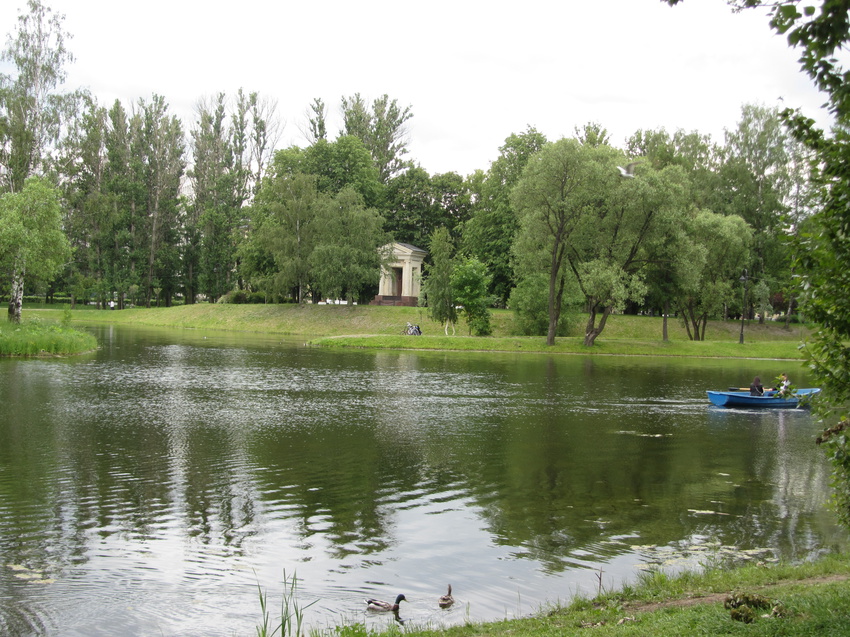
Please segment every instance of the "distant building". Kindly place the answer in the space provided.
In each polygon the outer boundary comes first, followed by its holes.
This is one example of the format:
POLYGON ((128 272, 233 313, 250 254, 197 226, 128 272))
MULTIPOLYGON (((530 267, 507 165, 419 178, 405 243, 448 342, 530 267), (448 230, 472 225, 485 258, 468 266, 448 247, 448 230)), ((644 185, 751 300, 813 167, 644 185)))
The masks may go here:
POLYGON ((427 254, 425 250, 409 244, 395 242, 385 248, 391 248, 391 262, 382 270, 378 295, 372 300, 370 304, 380 305, 417 306, 420 290, 422 262, 427 254))

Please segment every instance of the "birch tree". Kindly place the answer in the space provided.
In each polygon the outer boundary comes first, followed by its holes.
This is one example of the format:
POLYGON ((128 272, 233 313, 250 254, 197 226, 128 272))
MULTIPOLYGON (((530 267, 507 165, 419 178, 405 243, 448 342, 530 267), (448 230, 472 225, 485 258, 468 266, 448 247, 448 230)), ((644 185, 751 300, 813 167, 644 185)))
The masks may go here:
MULTIPOLYGON (((51 151, 60 137, 63 118, 70 111, 76 95, 63 93, 59 90, 66 78, 65 66, 74 60, 66 45, 69 36, 63 28, 64 16, 55 14, 38 0, 28 0, 28 13, 18 15, 18 31, 8 38, 6 47, 0 56, 0 61, 9 63, 12 74, 0 74, 0 190, 14 193, 21 192, 27 179, 32 175, 44 173, 51 151)), ((27 260, 17 260, 10 273, 11 287, 8 319, 19 322, 27 260)))
MULTIPOLYGON (((30 177, 19 192, 8 192, 0 196, 0 271, 5 273, 26 272, 28 278, 45 281, 53 277, 70 257, 71 251, 62 228, 62 210, 58 191, 43 178, 30 177)), ((14 308, 10 303, 9 314, 10 320, 20 322, 21 306, 20 301, 23 295, 23 277, 13 279, 20 288, 12 290, 12 297, 16 304, 14 308)))

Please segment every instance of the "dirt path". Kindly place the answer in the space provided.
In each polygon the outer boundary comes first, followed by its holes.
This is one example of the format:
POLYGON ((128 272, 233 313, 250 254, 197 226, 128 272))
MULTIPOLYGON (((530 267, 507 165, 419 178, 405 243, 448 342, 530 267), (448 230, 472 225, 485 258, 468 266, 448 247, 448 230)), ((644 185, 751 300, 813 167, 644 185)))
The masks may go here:
MULTIPOLYGON (((729 597, 730 593, 716 593, 652 603, 637 602, 633 603, 627 602, 624 606, 625 611, 644 612, 651 612, 665 608, 688 607, 700 604, 707 604, 722 603, 729 597)), ((747 591, 760 592, 797 584, 809 586, 849 580, 850 575, 838 574, 826 576, 796 580, 786 580, 768 585, 756 587, 748 587, 747 591)))

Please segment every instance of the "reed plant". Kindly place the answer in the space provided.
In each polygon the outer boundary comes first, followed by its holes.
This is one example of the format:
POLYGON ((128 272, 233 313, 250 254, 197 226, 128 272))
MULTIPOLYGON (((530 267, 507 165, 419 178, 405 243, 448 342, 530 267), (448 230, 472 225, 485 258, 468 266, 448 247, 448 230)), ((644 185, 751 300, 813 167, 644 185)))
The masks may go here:
POLYGON ((293 574, 290 579, 284 569, 283 578, 283 589, 281 601, 280 619, 276 626, 273 625, 268 609, 267 594, 258 583, 258 591, 262 617, 262 624, 256 627, 257 637, 274 637, 278 635, 282 637, 301 637, 305 610, 315 603, 315 601, 305 605, 299 603, 297 597, 297 575, 293 574))
POLYGON ((93 335, 70 327, 66 324, 45 323, 37 319, 29 319, 18 324, 0 321, 0 356, 19 357, 56 356, 82 353, 96 349, 97 341, 93 335))

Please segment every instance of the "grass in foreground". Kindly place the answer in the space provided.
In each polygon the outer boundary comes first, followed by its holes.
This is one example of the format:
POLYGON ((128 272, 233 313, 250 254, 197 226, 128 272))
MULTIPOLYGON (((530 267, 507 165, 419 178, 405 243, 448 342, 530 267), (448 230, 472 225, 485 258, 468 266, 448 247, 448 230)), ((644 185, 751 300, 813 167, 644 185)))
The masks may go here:
POLYGON ((0 356, 13 357, 25 357, 54 356, 76 354, 96 349, 97 341, 93 335, 60 325, 42 323, 37 319, 31 319, 17 324, 0 321, 0 356))
MULTIPOLYGON (((634 586, 627 586, 622 591, 604 593, 593 599, 578 599, 568 605, 543 609, 534 617, 437 629, 425 629, 407 624, 401 629, 394 626, 386 634, 403 634, 413 637, 466 637, 631 636, 678 637, 684 635, 739 635, 758 636, 849 635, 850 628, 850 555, 834 554, 811 563, 769 566, 755 565, 736 568, 709 568, 700 573, 688 572, 672 577, 659 570, 645 573, 634 586)), ((340 637, 364 637, 381 634, 369 631, 361 623, 313 633, 336 635, 340 637)))

